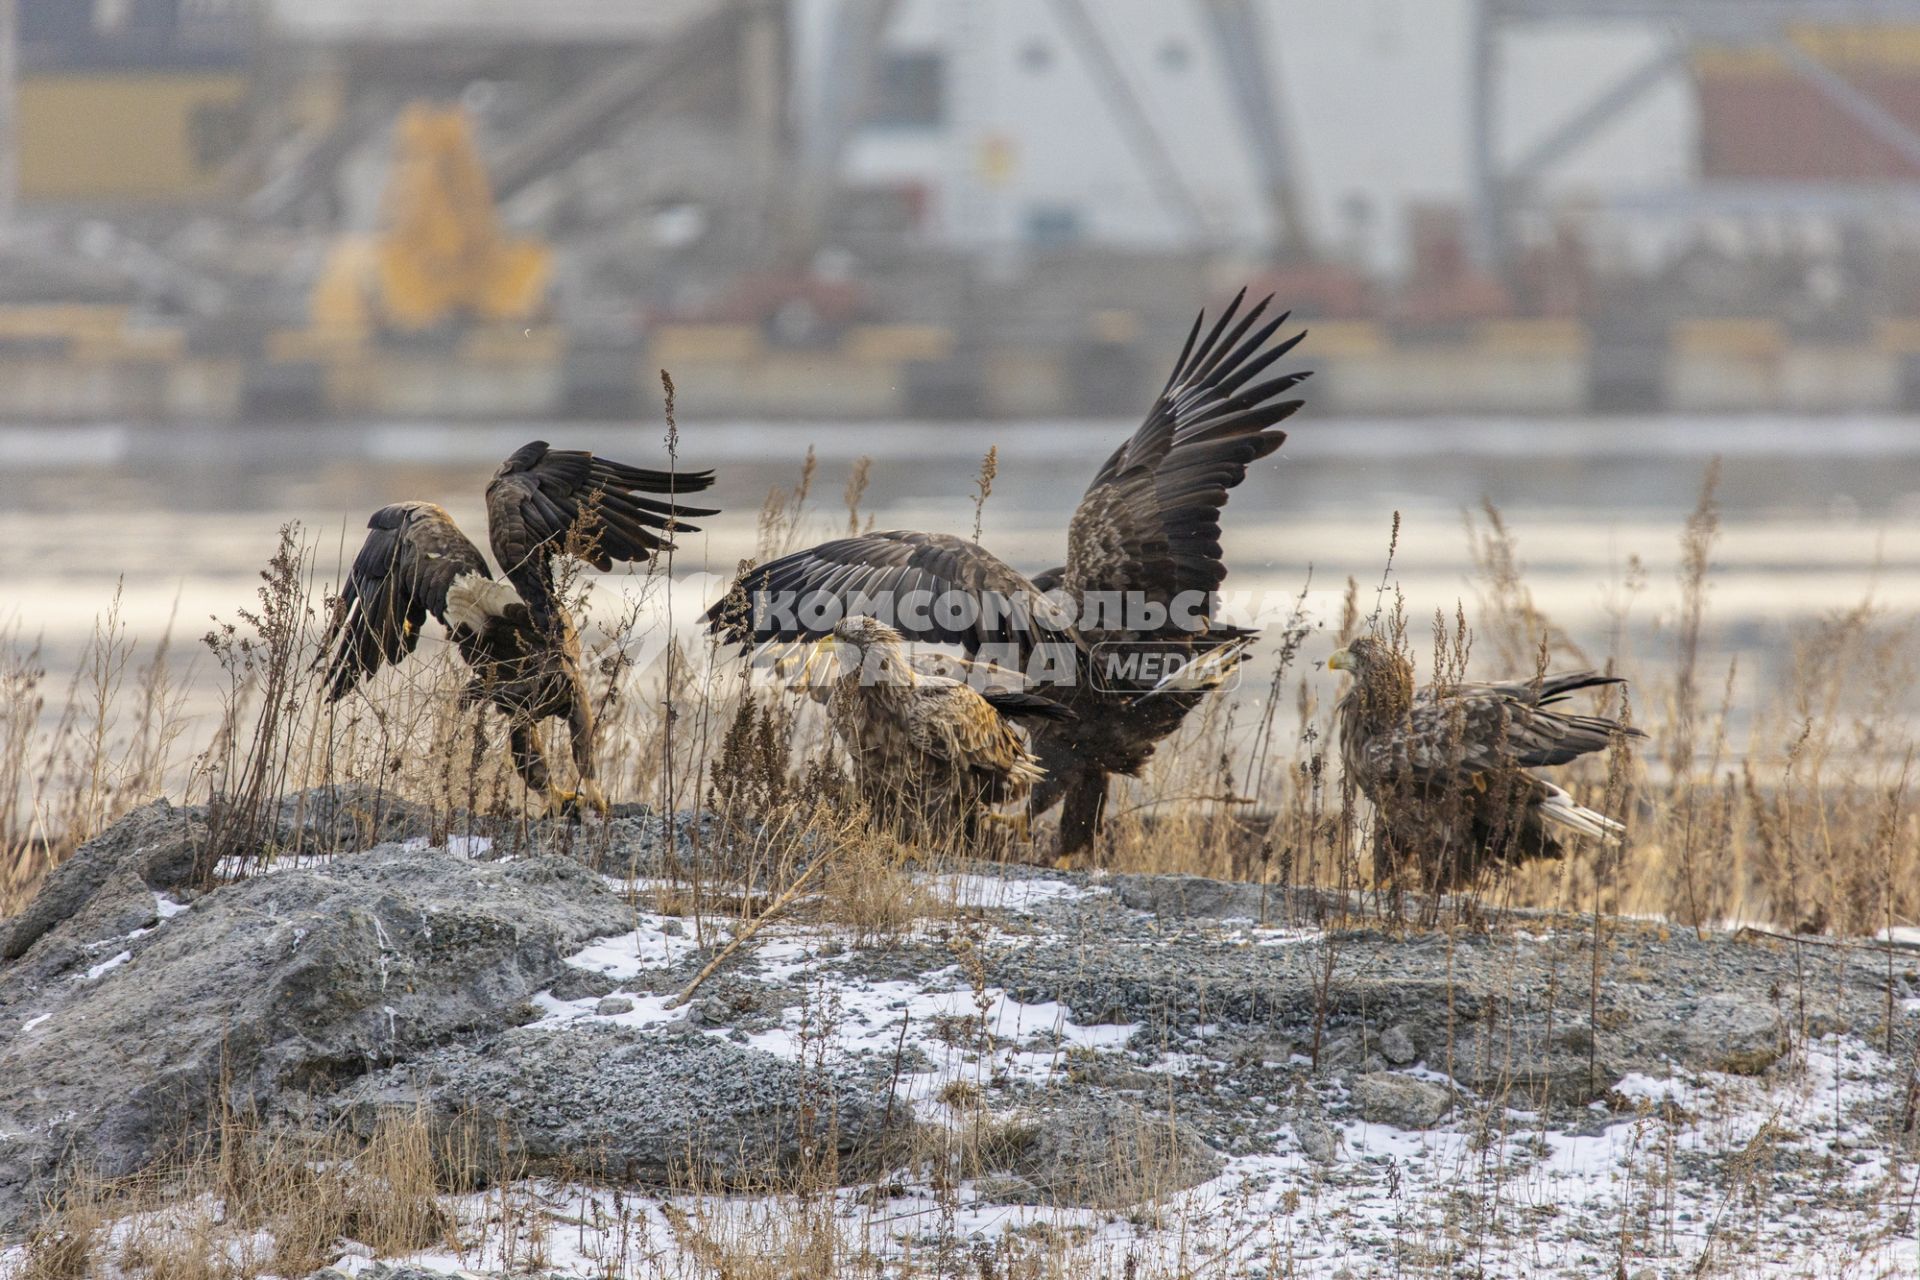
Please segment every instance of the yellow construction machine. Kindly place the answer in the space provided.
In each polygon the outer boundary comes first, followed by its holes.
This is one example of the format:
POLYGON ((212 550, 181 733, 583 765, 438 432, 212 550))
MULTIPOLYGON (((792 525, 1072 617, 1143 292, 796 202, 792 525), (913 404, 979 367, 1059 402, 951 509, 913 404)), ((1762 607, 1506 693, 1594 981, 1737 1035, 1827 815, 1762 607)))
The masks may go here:
POLYGON ((348 237, 333 248, 313 292, 311 320, 316 330, 340 336, 364 336, 376 331, 421 332, 459 321, 533 321, 543 309, 553 266, 550 248, 536 239, 506 234, 501 225, 465 111, 417 103, 407 108, 396 125, 392 167, 384 197, 383 229, 373 235, 348 237))

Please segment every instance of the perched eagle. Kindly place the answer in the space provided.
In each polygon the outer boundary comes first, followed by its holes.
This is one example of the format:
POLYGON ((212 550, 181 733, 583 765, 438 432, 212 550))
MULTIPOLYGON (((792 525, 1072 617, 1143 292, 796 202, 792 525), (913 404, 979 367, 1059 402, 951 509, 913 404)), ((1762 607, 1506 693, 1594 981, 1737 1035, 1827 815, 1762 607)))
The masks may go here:
POLYGON ((1363 637, 1331 656, 1328 666, 1353 676, 1335 711, 1345 771, 1376 809, 1376 854, 1392 872, 1417 871, 1423 887, 1436 890, 1467 886, 1487 866, 1563 856, 1556 830, 1617 844, 1626 830, 1619 822, 1575 802, 1566 790, 1529 770, 1560 765, 1609 746, 1617 737, 1644 737, 1640 731, 1604 717, 1570 714, 1553 706, 1582 689, 1625 683, 1623 678, 1580 672, 1510 683, 1462 683, 1416 689, 1410 662, 1379 638, 1363 637))
POLYGON ((323 644, 327 660, 327 700, 337 701, 385 664, 397 664, 414 651, 428 614, 444 624, 473 677, 461 694, 462 705, 494 706, 508 717, 513 762, 521 777, 555 809, 572 810, 581 799, 604 812, 606 803, 595 780, 592 709, 582 673, 579 641, 554 584, 553 558, 570 553, 605 571, 616 561, 638 561, 669 547, 668 532, 698 529, 683 518, 717 514, 640 494, 678 495, 710 488, 712 472, 670 473, 635 468, 581 451, 554 450, 539 440, 520 448, 500 466, 486 491, 490 542, 508 582, 493 581, 485 558, 440 505, 421 501, 401 502, 376 510, 333 613, 323 644), (539 722, 552 716, 568 720, 580 788, 578 796, 553 786, 547 765, 539 722))
POLYGON ((1214 617, 1223 578, 1220 517, 1230 491, 1286 438, 1277 426, 1303 404, 1283 396, 1309 375, 1305 371, 1262 377, 1305 333, 1268 345, 1288 316, 1261 321, 1271 297, 1242 314, 1244 290, 1210 328, 1197 318, 1170 376, 1140 427, 1103 462, 1068 522, 1066 564, 1029 579, 972 541, 946 534, 890 530, 837 539, 752 568, 707 615, 712 626, 748 646, 817 638, 846 614, 893 606, 891 621, 911 640, 955 644, 1059 687, 1048 692, 1075 713, 1074 718, 1035 725, 1032 746, 1047 774, 1032 793, 1033 813, 1062 801, 1061 852, 1085 849, 1101 822, 1111 774, 1135 775, 1202 697, 1230 674, 1256 633, 1223 624, 1214 617))
POLYGON ((1073 714, 1055 702, 1015 688, 978 687, 962 679, 926 674, 909 656, 899 631, 871 617, 857 616, 840 621, 830 633, 839 672, 826 697, 831 721, 851 760, 855 784, 872 813, 909 839, 941 841, 976 836, 980 819, 996 805, 1022 800, 1041 775, 1040 767, 1012 720, 1059 721, 1073 714))

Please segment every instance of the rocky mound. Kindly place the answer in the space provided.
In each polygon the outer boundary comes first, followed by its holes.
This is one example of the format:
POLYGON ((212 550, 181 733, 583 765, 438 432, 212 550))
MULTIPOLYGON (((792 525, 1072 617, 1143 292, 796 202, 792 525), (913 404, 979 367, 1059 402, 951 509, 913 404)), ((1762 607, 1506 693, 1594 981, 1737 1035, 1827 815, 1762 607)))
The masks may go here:
MULTIPOLYGON (((881 946, 851 950, 829 924, 781 925, 741 951, 682 1009, 668 999, 709 959, 679 920, 656 915, 570 856, 427 846, 425 836, 331 857, 304 856, 199 896, 185 887, 205 815, 157 802, 131 815, 57 871, 33 906, 0 933, 0 1223, 16 1232, 65 1170, 136 1171, 220 1101, 270 1117, 344 1116, 364 1125, 390 1107, 502 1122, 525 1161, 587 1176, 658 1186, 689 1170, 724 1184, 831 1153, 845 1177, 861 1176, 908 1121, 961 1117, 983 1134, 968 1171, 981 1195, 1001 1202, 1119 1206, 1207 1183, 1229 1162, 1293 1152, 1332 1168, 1357 1123, 1415 1132, 1517 1108, 1560 1116, 1569 1133, 1610 1123, 1621 1098, 1678 1073, 1768 1074, 1796 1044, 1841 1031, 1910 1054, 1908 1018, 1887 1035, 1889 1004, 1920 998, 1913 961, 1889 952, 1675 932, 1655 923, 1532 918, 1450 935, 1342 927, 1331 898, 1186 878, 1045 876, 1011 868, 942 882, 950 913, 881 946)), ((667 824, 632 813, 608 829, 621 864, 655 857, 667 824)), ((329 840, 366 828, 340 804, 313 804, 329 840)), ((387 808, 372 835, 399 837, 419 815, 387 808)))

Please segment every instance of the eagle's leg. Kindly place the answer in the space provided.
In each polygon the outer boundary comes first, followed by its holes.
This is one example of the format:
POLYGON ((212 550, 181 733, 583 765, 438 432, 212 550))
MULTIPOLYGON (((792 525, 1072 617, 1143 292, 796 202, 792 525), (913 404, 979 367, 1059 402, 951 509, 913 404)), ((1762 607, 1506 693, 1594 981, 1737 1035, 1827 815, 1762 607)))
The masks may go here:
POLYGON ((1034 784, 1028 798, 1027 811, 1031 816, 1039 817, 1061 801, 1066 788, 1066 779, 1073 770, 1057 770, 1050 767, 1044 777, 1034 784))
POLYGON ((1094 766, 1083 766, 1072 773, 1066 781, 1060 828, 1059 852, 1062 858, 1084 851, 1091 847, 1102 822, 1108 794, 1108 774, 1094 766))
POLYGON ((570 747, 579 781, 579 791, 567 799, 571 805, 584 803, 603 816, 608 813, 608 801, 597 782, 595 764, 595 724, 590 702, 584 690, 576 690, 569 713, 570 747))
POLYGON ((545 757, 544 745, 537 723, 517 716, 512 719, 510 729, 510 745, 515 768, 530 790, 550 798, 550 774, 545 757))

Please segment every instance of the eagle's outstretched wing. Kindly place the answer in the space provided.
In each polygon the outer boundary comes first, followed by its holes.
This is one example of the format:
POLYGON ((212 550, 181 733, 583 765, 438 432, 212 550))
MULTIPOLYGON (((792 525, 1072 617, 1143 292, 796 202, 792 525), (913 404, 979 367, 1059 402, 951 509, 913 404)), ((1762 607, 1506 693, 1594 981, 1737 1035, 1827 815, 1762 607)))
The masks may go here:
POLYGON ((439 505, 416 501, 390 505, 375 512, 368 522, 369 533, 350 570, 322 644, 327 660, 327 700, 336 701, 385 664, 396 664, 413 652, 428 614, 445 623, 448 594, 455 580, 465 574, 491 577, 483 556, 439 505))
POLYGON ((1211 618, 1212 594, 1227 574, 1222 559, 1220 516, 1230 491, 1242 481, 1252 463, 1275 452, 1287 437, 1276 427, 1304 402, 1280 397, 1310 375, 1305 371, 1260 378, 1306 335, 1302 332, 1269 347, 1287 314, 1259 323, 1272 301, 1270 296, 1239 317, 1244 289, 1201 339, 1204 312, 1196 320, 1167 383, 1139 429, 1102 464, 1071 519, 1066 566, 1039 578, 1049 587, 1056 581, 1078 600, 1090 592, 1134 592, 1165 605, 1186 591, 1199 593, 1197 614, 1211 618))
POLYGON ((1468 786, 1473 775, 1509 769, 1554 767, 1607 748, 1618 737, 1643 737, 1642 731, 1603 716, 1577 715, 1554 709, 1549 705, 1580 689, 1622 683, 1624 679, 1584 672, 1537 681, 1422 687, 1405 722, 1368 746, 1380 766, 1410 768, 1415 775, 1429 778, 1442 771, 1460 775, 1458 781, 1468 786))
POLYGON ((486 491, 490 542, 503 572, 538 615, 545 617, 552 595, 551 556, 570 550, 604 572, 616 561, 637 561, 670 546, 669 533, 698 530, 687 518, 714 515, 717 511, 641 496, 647 494, 675 495, 703 491, 713 484, 712 471, 673 473, 636 468, 582 451, 552 449, 542 440, 524 446, 504 461, 486 491), (578 525, 581 536, 569 547, 568 536, 578 525))
POLYGON ((705 615, 711 629, 749 648, 775 641, 815 639, 827 634, 843 616, 872 615, 897 628, 908 641, 956 644, 971 653, 999 651, 1024 657, 1044 644, 1077 645, 1071 617, 1024 576, 975 543, 953 535, 886 530, 835 540, 793 553, 747 571, 705 615))

